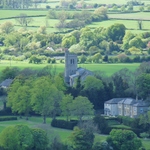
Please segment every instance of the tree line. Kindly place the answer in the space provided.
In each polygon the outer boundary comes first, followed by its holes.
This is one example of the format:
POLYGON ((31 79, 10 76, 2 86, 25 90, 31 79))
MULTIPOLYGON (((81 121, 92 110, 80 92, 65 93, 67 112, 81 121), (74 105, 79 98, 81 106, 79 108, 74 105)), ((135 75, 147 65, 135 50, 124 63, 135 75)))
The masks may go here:
MULTIPOLYGON (((68 87, 64 82, 63 73, 56 74, 56 68, 50 65, 38 71, 27 68, 23 70, 17 69, 19 68, 8 67, 3 70, 1 76, 1 81, 10 78, 14 79, 13 83, 8 91, 8 102, 9 106, 11 106, 13 110, 19 113, 27 113, 27 114, 31 111, 31 107, 35 111, 41 114, 43 113, 47 113, 51 114, 54 118, 58 114, 64 109, 66 109, 60 101, 64 101, 64 103, 70 103, 76 99, 83 99, 84 102, 84 96, 90 101, 96 110, 103 109, 104 102, 114 97, 118 98, 127 97, 131 97, 137 99, 141 99, 149 101, 149 87, 150 79, 149 72, 150 74, 149 62, 144 62, 139 66, 137 70, 131 71, 125 68, 115 73, 111 76, 107 76, 104 72, 98 71, 93 72, 95 76, 88 76, 84 82, 81 82, 79 77, 73 87, 68 87), (51 110, 44 112, 40 108, 45 99, 45 104, 43 103, 42 109, 47 110, 43 108, 51 104, 51 110), (18 107, 18 105, 22 105, 26 105, 23 107, 18 107), (39 108, 35 103, 38 102, 39 108), (51 101, 50 104, 46 102, 51 101), (26 103, 23 101, 29 101, 26 103), (45 94, 41 93, 45 92, 45 94), (41 99, 41 101, 37 99, 41 99), (60 106, 62 107, 60 110, 60 106)), ((64 105, 67 107, 67 104, 64 105)))
MULTIPOLYGON (((63 50, 68 47, 71 52, 74 52, 80 55, 83 54, 82 60, 81 63, 90 63, 95 62, 93 63, 109 62, 113 63, 120 62, 140 62, 149 60, 150 46, 149 47, 150 33, 148 32, 141 33, 139 34, 135 34, 131 32, 126 32, 126 27, 122 24, 116 24, 112 25, 107 28, 99 27, 93 30, 87 27, 81 29, 75 30, 70 33, 67 33, 63 35, 59 33, 54 33, 48 34, 46 26, 41 26, 37 32, 31 32, 27 30, 14 31, 14 25, 10 22, 6 22, 0 26, 2 33, 0 36, 0 45, 1 43, 0 51, 1 53, 0 58, 10 60, 8 59, 15 60, 28 60, 31 62, 37 63, 37 62, 41 63, 48 60, 48 56, 58 56, 63 55, 63 50), (38 61, 31 61, 32 57, 38 58, 38 61), (47 48, 52 48, 52 50, 47 48)), ((25 26, 32 20, 26 20, 24 16, 20 21, 25 26)))

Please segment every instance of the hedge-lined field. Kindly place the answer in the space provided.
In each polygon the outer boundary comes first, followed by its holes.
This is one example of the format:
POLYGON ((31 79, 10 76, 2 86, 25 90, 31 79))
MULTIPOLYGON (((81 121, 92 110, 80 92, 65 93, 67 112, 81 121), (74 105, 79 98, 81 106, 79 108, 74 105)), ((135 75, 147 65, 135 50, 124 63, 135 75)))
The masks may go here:
POLYGON ((131 32, 139 33, 142 32, 146 32, 150 31, 150 21, 143 21, 142 24, 143 29, 141 30, 139 30, 138 24, 137 20, 125 20, 115 19, 112 19, 108 20, 100 22, 95 22, 87 26, 93 29, 99 27, 104 27, 106 28, 114 24, 114 23, 118 23, 122 24, 122 22, 125 26, 128 32, 129 29, 131 32))
MULTIPOLYGON (((107 75, 111 75, 116 72, 120 70, 120 69, 127 68, 133 71, 141 64, 139 63, 117 63, 119 64, 115 63, 117 64, 78 64, 78 67, 82 67, 88 69, 92 71, 99 71, 97 70, 105 72, 107 75)), ((27 62, 8 61, 1 60, 0 65, 0 74, 1 72, 1 71, 7 67, 19 67, 21 69, 27 68, 27 67, 37 70, 41 69, 46 66, 51 64, 46 63, 40 64, 31 64, 27 62)), ((65 65, 63 64, 58 63, 56 64, 52 64, 53 67, 55 67, 57 72, 63 72, 65 67, 65 65)))
POLYGON ((2 19, 3 18, 14 17, 20 15, 20 13, 27 14, 27 16, 31 16, 46 15, 48 11, 49 10, 0 10, 0 18, 2 19))

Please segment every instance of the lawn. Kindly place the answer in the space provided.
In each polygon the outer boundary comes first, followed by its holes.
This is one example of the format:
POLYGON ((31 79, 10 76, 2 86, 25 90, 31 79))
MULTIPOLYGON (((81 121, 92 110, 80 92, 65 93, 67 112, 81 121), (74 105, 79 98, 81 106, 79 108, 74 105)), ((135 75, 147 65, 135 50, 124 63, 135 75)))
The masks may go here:
MULTIPOLYGON (((92 71, 101 71, 106 73, 106 75, 110 75, 109 76, 116 72, 120 70, 120 69, 127 68, 132 71, 133 71, 141 64, 139 63, 117 63, 119 64, 115 63, 117 64, 78 64, 78 67, 82 67, 92 71)), ((31 64, 25 61, 21 62, 17 61, 7 61, 1 60, 0 65, 0 74, 1 72, 1 71, 5 69, 7 67, 19 67, 21 69, 27 68, 31 68, 37 70, 41 69, 50 64, 45 63, 41 64, 31 64)), ((55 64, 51 65, 55 68, 56 68, 56 72, 63 72, 65 67, 65 65, 63 64, 55 64)))
MULTIPOLYGON (((50 134, 51 137, 56 136, 60 136, 60 138, 63 142, 68 141, 67 138, 69 137, 72 132, 72 130, 61 129, 52 127, 50 126, 51 118, 47 118, 47 124, 42 124, 42 117, 30 117, 28 121, 27 122, 24 118, 20 119, 19 120, 19 117, 17 121, 1 121, 0 124, 0 132, 6 127, 12 125, 22 124, 29 125, 27 126, 34 128, 38 128, 36 127, 44 129, 48 134, 50 134)), ((102 141, 106 140, 107 136, 108 135, 105 135, 95 134, 95 142, 102 141)), ((142 139, 142 142, 146 149, 147 150, 148 150, 149 147, 150 149, 150 140, 146 140, 142 139)))

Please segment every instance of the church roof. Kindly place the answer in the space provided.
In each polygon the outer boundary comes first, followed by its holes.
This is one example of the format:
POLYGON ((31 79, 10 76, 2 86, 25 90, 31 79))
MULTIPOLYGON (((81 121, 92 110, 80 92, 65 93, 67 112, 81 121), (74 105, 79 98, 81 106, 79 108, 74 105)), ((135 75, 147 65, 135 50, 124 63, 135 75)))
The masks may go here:
POLYGON ((1 83, 0 84, 1 87, 5 87, 6 88, 10 86, 10 84, 14 81, 11 79, 7 79, 5 80, 1 83))

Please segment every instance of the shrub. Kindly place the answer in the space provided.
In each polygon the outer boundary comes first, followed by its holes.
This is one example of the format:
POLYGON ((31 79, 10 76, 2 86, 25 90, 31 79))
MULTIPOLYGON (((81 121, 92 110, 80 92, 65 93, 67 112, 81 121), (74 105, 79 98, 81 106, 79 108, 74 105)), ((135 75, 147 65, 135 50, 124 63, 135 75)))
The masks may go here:
POLYGON ((93 120, 96 125, 97 125, 98 129, 101 133, 108 132, 110 131, 104 131, 107 130, 108 125, 106 119, 102 116, 98 115, 94 117, 93 120))
POLYGON ((59 128, 68 129, 73 130, 74 127, 77 126, 78 121, 77 120, 73 120, 69 121, 61 120, 53 119, 51 123, 51 126, 59 128))
POLYGON ((17 120, 17 117, 13 116, 2 116, 4 117, 0 117, 0 121, 6 121, 17 120))

